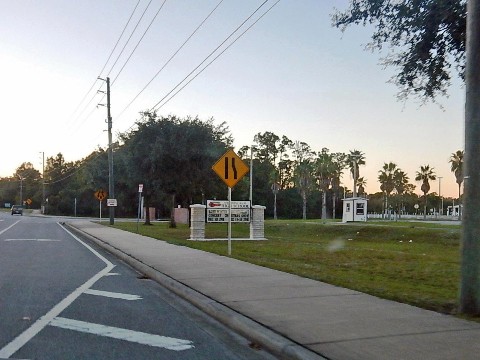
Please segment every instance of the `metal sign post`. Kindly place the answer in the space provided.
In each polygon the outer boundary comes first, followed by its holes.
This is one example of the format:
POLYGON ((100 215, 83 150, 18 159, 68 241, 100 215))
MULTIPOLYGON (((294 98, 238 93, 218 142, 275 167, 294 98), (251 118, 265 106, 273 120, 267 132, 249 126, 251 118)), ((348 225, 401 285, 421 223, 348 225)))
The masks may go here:
POLYGON ((102 217, 102 212, 101 214, 102 208, 101 204, 103 200, 104 200, 107 195, 107 193, 102 189, 98 189, 94 194, 94 195, 99 201, 99 218, 101 223, 102 217))
POLYGON ((231 148, 212 166, 212 170, 224 181, 228 188, 228 255, 231 256, 231 222, 232 215, 231 206, 232 208, 231 199, 231 189, 242 179, 244 175, 248 173, 249 169, 245 163, 241 159, 231 148))
POLYGON ((228 201, 229 205, 228 210, 228 255, 231 256, 231 243, 232 223, 232 219, 231 197, 231 187, 228 187, 228 201))
POLYGON ((143 184, 139 184, 138 193, 139 193, 138 202, 138 207, 137 224, 137 234, 139 231, 139 222, 141 210, 141 197, 143 190, 143 184))

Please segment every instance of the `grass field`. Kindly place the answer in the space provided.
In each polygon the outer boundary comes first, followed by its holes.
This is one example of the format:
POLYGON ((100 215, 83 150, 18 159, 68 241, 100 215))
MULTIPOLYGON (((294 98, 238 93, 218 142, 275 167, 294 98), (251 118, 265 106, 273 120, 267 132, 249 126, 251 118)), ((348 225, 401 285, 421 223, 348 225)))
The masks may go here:
MULTIPOLYGON (((265 235, 269 241, 232 241, 232 257, 252 263, 314 279, 378 296, 449 314, 456 314, 457 300, 460 275, 460 226, 414 222, 375 222, 348 224, 333 222, 286 220, 272 221, 265 222, 265 235)), ((167 223, 156 223, 151 226, 139 224, 139 232, 144 235, 164 240, 170 243, 194 248, 227 256, 227 241, 187 241, 190 231, 187 225, 180 225, 176 228, 169 228, 167 223)), ((225 224, 206 224, 206 238, 227 238, 227 228, 225 224)), ((233 224, 232 237, 249 237, 249 229, 247 224, 233 224)), ((115 227, 134 232, 138 231, 136 223, 117 223, 115 227)))

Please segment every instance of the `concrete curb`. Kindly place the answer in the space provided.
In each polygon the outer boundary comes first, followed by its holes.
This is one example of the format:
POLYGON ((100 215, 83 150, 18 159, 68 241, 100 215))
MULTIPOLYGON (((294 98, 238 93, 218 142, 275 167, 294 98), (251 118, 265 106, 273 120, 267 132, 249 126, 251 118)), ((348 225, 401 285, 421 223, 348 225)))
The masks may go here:
POLYGON ((82 231, 74 226, 74 224, 64 223, 70 230, 78 235, 87 239, 95 243, 122 260, 140 272, 143 273, 166 288, 188 301, 198 308, 249 340, 264 347, 265 349, 281 359, 296 360, 317 360, 321 359, 325 360, 327 359, 281 335, 253 320, 218 302, 146 264, 130 255, 100 239, 82 231))

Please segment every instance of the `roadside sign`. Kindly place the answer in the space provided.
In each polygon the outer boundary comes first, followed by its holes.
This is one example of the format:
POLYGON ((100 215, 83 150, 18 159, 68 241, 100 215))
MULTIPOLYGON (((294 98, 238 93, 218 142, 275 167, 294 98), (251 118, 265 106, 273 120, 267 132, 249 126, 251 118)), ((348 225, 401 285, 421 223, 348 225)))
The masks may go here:
POLYGON ((95 196, 99 201, 103 201, 106 197, 107 196, 106 192, 102 189, 100 189, 95 192, 95 196))
POLYGON ((144 192, 143 191, 143 184, 139 184, 138 191, 140 193, 144 192))
MULTIPOLYGON (((213 208, 211 209, 218 208, 223 208, 228 209, 229 205, 228 204, 228 200, 207 200, 207 208, 213 208)), ((231 201, 231 208, 234 209, 250 209, 250 201, 246 200, 248 201, 231 201)))
MULTIPOLYGON (((213 209, 209 208, 207 211, 207 223, 225 223, 229 221, 229 208, 223 209, 213 209)), ((231 209, 231 222, 239 222, 250 223, 250 209, 231 209)))
POLYGON ((25 202, 29 205, 31 205, 32 204, 32 200, 31 199, 27 199, 25 202))
POLYGON ((117 205, 117 199, 107 199, 107 206, 110 207, 116 207, 117 205))
MULTIPOLYGON (((229 200, 207 200, 207 223, 224 223, 229 221, 229 200)), ((250 201, 231 201, 231 222, 250 222, 250 201)))
POLYGON ((236 153, 231 149, 225 153, 212 167, 216 174, 223 180, 226 185, 230 188, 234 187, 249 171, 248 167, 236 153))

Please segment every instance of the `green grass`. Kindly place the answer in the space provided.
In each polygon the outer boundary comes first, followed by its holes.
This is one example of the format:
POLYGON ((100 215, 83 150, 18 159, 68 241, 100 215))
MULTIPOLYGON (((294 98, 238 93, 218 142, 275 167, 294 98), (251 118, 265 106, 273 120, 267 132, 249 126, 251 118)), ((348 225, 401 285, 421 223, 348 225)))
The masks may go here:
MULTIPOLYGON (((269 241, 232 241, 232 257, 256 264, 367 293, 384 298, 402 302, 444 313, 455 314, 457 306, 458 286, 460 277, 459 226, 420 223, 416 222, 375 222, 348 224, 318 221, 279 220, 265 222, 265 235, 269 241)), ((156 223, 152 226, 139 225, 140 234, 167 241, 173 244, 185 246, 227 256, 227 243, 223 241, 215 241, 203 242, 186 240, 191 233, 187 225, 179 225, 175 228, 169 228, 167 223, 156 223)), ((227 228, 225 224, 206 224, 206 238, 227 238, 227 228)), ((247 224, 233 224, 232 237, 249 237, 249 229, 247 224)), ((115 227, 136 233, 137 223, 117 223, 115 227)))

